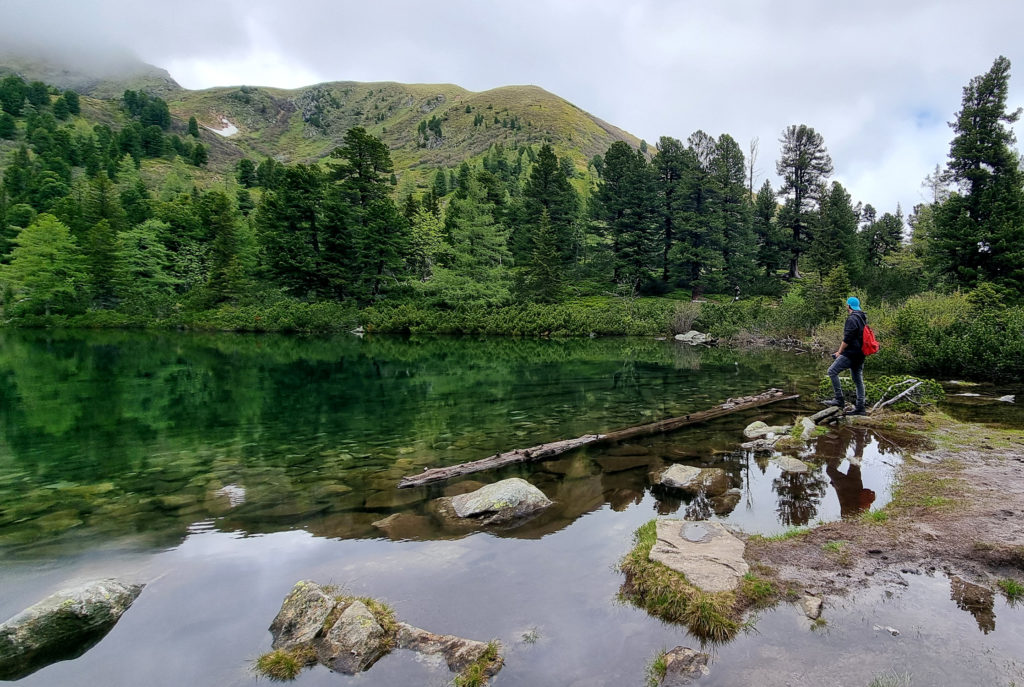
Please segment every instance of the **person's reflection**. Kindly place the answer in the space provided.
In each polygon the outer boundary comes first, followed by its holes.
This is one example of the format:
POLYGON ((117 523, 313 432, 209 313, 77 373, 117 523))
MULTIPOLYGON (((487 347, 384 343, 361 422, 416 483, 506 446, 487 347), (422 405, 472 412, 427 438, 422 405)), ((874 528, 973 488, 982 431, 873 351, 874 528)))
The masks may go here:
POLYGON ((845 518, 859 514, 869 509, 876 496, 874 491, 864 487, 860 466, 868 436, 866 432, 854 431, 849 434, 844 434, 837 438, 839 446, 832 446, 826 466, 826 472, 837 495, 840 507, 841 517, 845 518), (845 474, 838 469, 844 460, 851 443, 853 444, 853 454, 849 459, 849 465, 845 474))

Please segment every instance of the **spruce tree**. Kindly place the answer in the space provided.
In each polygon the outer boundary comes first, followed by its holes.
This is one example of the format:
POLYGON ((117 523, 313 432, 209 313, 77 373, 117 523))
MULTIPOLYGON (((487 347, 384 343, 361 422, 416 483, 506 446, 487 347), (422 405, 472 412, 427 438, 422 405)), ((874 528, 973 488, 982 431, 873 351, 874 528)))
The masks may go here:
POLYGON ((198 139, 200 135, 197 121, 194 116, 190 116, 187 127, 187 134, 197 139, 198 139))
POLYGON ((688 155, 682 142, 675 138, 661 137, 657 147, 657 152, 651 162, 655 179, 656 207, 658 227, 658 240, 660 244, 660 257, 659 264, 662 282, 667 283, 670 277, 670 252, 679 235, 680 225, 686 194, 683 184, 685 179, 689 178, 694 159, 688 155))
POLYGON ((537 160, 523 189, 523 201, 517 216, 513 239, 513 253, 517 260, 528 260, 534 249, 532 237, 534 229, 539 223, 542 212, 547 211, 551 229, 558 245, 558 253, 563 264, 568 266, 574 259, 579 245, 575 233, 580 205, 578 195, 560 168, 557 158, 550 144, 544 144, 537 155, 537 160))
POLYGON ((807 259, 811 267, 819 271, 821 279, 838 265, 845 264, 850 272, 858 275, 861 259, 857 236, 858 217, 849 194, 839 182, 834 182, 822 197, 819 215, 813 239, 807 252, 807 259))
POLYGON ((85 265, 93 304, 101 308, 109 308, 114 306, 116 296, 115 287, 117 236, 109 220, 102 219, 89 229, 84 244, 85 265))
POLYGON ((624 283, 634 286, 643 286, 652 276, 652 272, 659 267, 658 256, 660 247, 656 233, 659 227, 653 174, 645 157, 624 142, 618 141, 611 145, 603 159, 604 175, 595 194, 592 213, 611 239, 614 258, 613 277, 616 283, 624 283))
POLYGON ((9 264, 0 266, 0 279, 12 292, 12 311, 47 315, 72 312, 80 306, 81 294, 87 278, 80 251, 68 228, 52 215, 44 213, 16 236, 9 264))
POLYGON ((787 258, 785 237, 775 221, 777 210, 776 196, 769 180, 765 180, 755 199, 753 214, 753 228, 757 243, 756 262, 757 266, 765 270, 765 276, 772 276, 779 267, 786 263, 787 258))
POLYGON ((752 227, 752 209, 746 186, 746 167, 743 153, 738 143, 729 134, 722 134, 716 143, 713 170, 714 181, 720 192, 717 211, 722 228, 722 252, 724 285, 730 289, 745 288, 754 277, 756 245, 752 227))

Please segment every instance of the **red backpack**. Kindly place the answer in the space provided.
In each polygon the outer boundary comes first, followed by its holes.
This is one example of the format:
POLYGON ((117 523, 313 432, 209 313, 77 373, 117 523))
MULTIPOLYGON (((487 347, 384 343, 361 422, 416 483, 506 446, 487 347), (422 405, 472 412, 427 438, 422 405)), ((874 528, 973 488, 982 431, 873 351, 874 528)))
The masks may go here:
POLYGON ((861 348, 863 355, 868 356, 877 353, 879 349, 879 344, 873 332, 869 326, 865 323, 863 330, 862 346, 861 348))

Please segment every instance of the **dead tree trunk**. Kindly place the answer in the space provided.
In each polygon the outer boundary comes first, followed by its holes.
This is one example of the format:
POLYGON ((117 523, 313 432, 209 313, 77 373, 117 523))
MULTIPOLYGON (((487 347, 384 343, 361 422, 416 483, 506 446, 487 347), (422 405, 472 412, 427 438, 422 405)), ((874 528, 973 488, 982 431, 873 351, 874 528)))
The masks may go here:
POLYGON ((670 432, 684 426, 700 423, 734 413, 781 401, 796 399, 799 395, 788 395, 777 389, 770 389, 761 394, 733 399, 707 410, 643 425, 618 430, 604 434, 589 434, 576 438, 547 443, 528 448, 499 453, 480 460, 446 467, 428 469, 417 475, 406 476, 398 484, 399 489, 425 485, 459 476, 519 463, 538 461, 553 457, 586 445, 620 442, 632 438, 670 432))

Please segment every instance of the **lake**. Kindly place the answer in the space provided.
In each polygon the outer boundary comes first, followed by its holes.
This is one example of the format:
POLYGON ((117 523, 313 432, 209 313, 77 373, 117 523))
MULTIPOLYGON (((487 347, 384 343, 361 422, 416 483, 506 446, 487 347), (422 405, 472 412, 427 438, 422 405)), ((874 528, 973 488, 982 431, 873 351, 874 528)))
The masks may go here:
MULTIPOLYGON (((623 577, 614 569, 639 525, 658 515, 718 519, 749 533, 771 534, 884 506, 901 453, 884 435, 848 428, 817 440, 804 456, 814 467, 808 474, 784 474, 770 460, 739 450, 744 425, 758 418, 775 425, 816 409, 812 396, 826 363, 808 355, 689 348, 672 342, 632 339, 516 340, 365 338, 180 333, 0 331, 0 615, 7 618, 63 586, 107 576, 147 582, 142 595, 103 640, 79 659, 52 664, 18 681, 18 685, 254 685, 251 662, 271 645, 267 627, 296 580, 312 579, 389 602, 401 620, 440 633, 503 641, 508 657, 496 685, 643 685, 646 666, 658 649, 699 644, 681 627, 666 625, 615 598, 623 577), (520 527, 489 532, 444 529, 429 514, 428 502, 458 485, 397 490, 401 476, 548 441, 615 429, 696 411, 771 387, 801 394, 801 398, 619 447, 591 448, 554 460, 468 476, 475 483, 519 475, 543 490, 557 505, 520 527), (651 491, 649 473, 675 463, 724 468, 743 497, 731 512, 714 514, 705 501, 676 499, 651 491)), ((718 648, 707 684, 740 684, 763 668, 767 684, 820 684, 822 661, 845 666, 828 683, 862 685, 891 668, 995 683, 1019 668, 1008 658, 1024 641, 1021 609, 999 608, 999 630, 982 632, 949 600, 947 579, 910 580, 904 603, 884 596, 844 601, 826 633, 803 628, 799 610, 785 604, 761 616, 754 631, 718 648), (925 629, 926 638, 890 651, 866 619, 886 616, 895 603, 925 629), (958 630, 961 650, 932 658, 935 618, 958 630)), ((318 666, 301 674, 296 685, 446 685, 452 674, 398 650, 359 676, 347 677, 318 666)))

